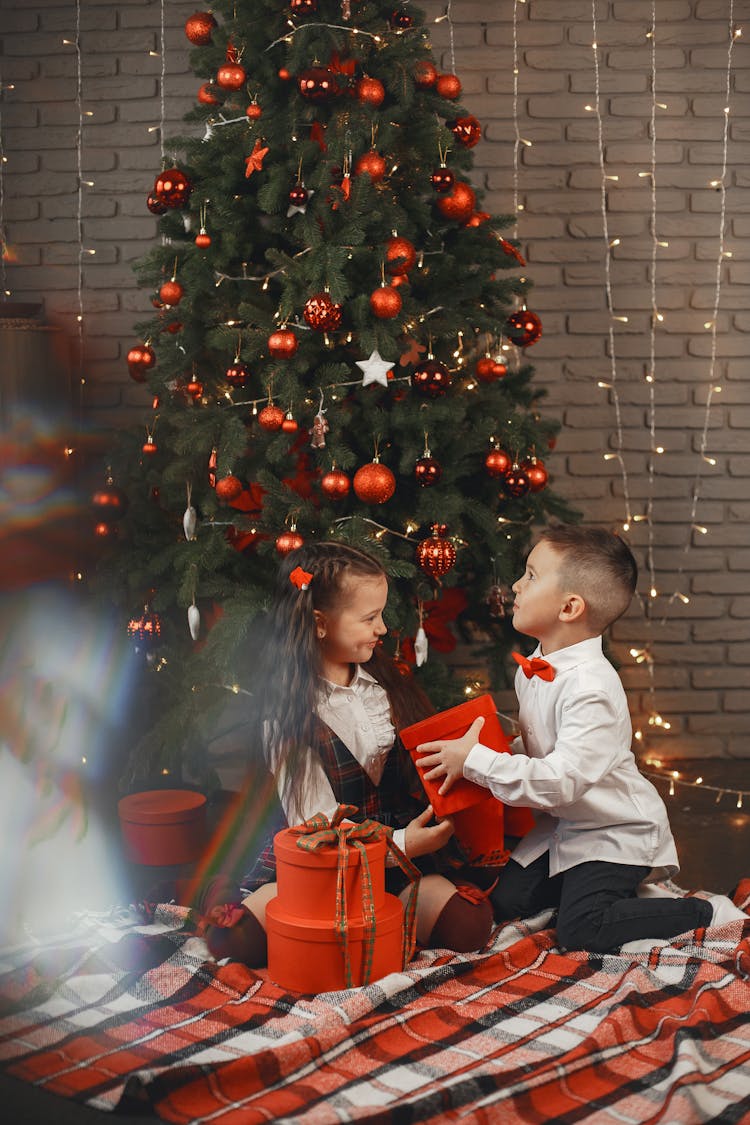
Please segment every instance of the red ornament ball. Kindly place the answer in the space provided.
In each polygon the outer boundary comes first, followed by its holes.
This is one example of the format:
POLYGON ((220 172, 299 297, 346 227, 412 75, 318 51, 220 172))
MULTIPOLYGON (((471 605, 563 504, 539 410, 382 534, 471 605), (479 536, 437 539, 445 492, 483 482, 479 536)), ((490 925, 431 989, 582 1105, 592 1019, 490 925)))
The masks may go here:
POLYGON ((522 462, 521 468, 528 478, 529 482, 529 489, 533 494, 542 490, 547 484, 549 479, 549 475, 546 468, 543 463, 534 456, 522 462))
POLYGON ((308 101, 318 103, 326 100, 339 92, 335 74, 330 69, 323 67, 313 67, 300 74, 297 81, 300 94, 308 101))
POLYGON ((182 330, 183 326, 183 323, 178 321, 173 321, 166 325, 166 330, 171 334, 175 334, 182 330))
POLYGON ((270 432, 280 430, 285 417, 284 410, 273 404, 268 404, 258 413, 258 421, 261 427, 270 432))
POLYGON ((158 451, 158 447, 152 437, 148 437, 142 448, 142 453, 148 456, 154 455, 158 451))
POLYGON ((374 459, 372 462, 359 468, 355 474, 353 480, 354 490, 359 499, 366 503, 375 504, 382 504, 391 498, 395 491, 396 485, 396 480, 391 470, 374 459))
POLYGON ((498 447, 494 447, 487 455, 485 459, 485 468, 489 476, 495 478, 501 478, 511 467, 511 459, 507 453, 498 447))
POLYGON ((428 487, 438 483, 442 475, 442 467, 438 461, 431 456, 424 456, 416 461, 414 468, 414 475, 418 484, 423 487, 428 487))
POLYGON ((291 74, 286 67, 282 67, 277 71, 279 79, 283 81, 287 81, 291 78, 291 74))
POLYGON ((428 397, 435 398, 442 396, 450 388, 452 380, 450 372, 444 364, 434 359, 428 359, 417 364, 414 369, 411 381, 414 388, 422 394, 428 397))
POLYGON ((135 346, 128 351, 127 360, 129 372, 132 378, 137 382, 142 383, 146 381, 146 372, 153 367, 156 361, 156 356, 153 350, 150 346, 144 344, 135 346))
POLYGON ((130 619, 127 628, 128 637, 133 641, 136 652, 142 652, 147 654, 153 651, 158 645, 162 629, 161 620, 158 614, 151 610, 150 606, 146 605, 141 617, 130 619))
POLYGON ((314 329, 320 331, 334 331, 339 327, 342 317, 342 306, 334 302, 326 291, 311 296, 306 302, 303 311, 304 320, 314 329))
POLYGON ((287 530, 279 535, 275 542, 275 546, 278 553, 283 556, 303 546, 304 541, 302 536, 295 530, 287 530))
POLYGON ((108 525, 119 520, 125 515, 129 503, 128 498, 124 491, 111 483, 107 484, 93 493, 91 500, 96 519, 108 525))
POLYGON ((190 381, 186 384, 185 389, 188 395, 195 400, 199 398, 203 393, 204 388, 203 383, 194 376, 193 376, 190 381))
POLYGON ((202 227, 195 239, 195 245, 201 248, 206 248, 211 245, 211 237, 202 227))
POLYGON ((248 366, 236 359, 226 370, 226 379, 230 386, 238 388, 244 387, 250 377, 251 373, 248 366))
POLYGON ((431 182, 434 190, 439 194, 443 195, 448 193, 453 188, 455 181, 454 173, 442 163, 438 168, 434 170, 431 176, 431 182))
POLYGON ((165 214, 168 209, 166 204, 164 203, 153 194, 149 194, 147 198, 147 207, 150 212, 158 216, 165 214))
POLYGON ((504 331, 514 344, 520 347, 527 347, 538 341, 542 334, 542 322, 538 315, 526 309, 522 309, 511 314, 507 319, 504 331))
POLYGON ((460 97, 462 90, 461 82, 455 74, 440 74, 437 78, 435 84, 436 91, 440 97, 451 100, 455 100, 460 97))
POLYGON ((213 80, 202 84, 199 89, 197 99, 200 103, 208 105, 216 105, 220 103, 220 98, 216 96, 213 80))
POLYGON ((290 0, 290 10, 294 15, 303 16, 315 14, 318 10, 318 0, 290 0))
POLYGON ((378 153, 373 149, 359 157, 355 164, 354 169, 355 174, 367 173, 374 183, 382 180, 385 175, 386 169, 386 160, 378 153))
POLYGON ((456 562, 456 550, 452 543, 445 536, 447 529, 444 524, 434 524, 431 536, 421 541, 417 548, 417 559, 420 566, 423 570, 434 578, 438 578, 448 572, 456 562))
POLYGON ((351 486, 351 482, 347 474, 341 470, 336 469, 332 469, 321 477, 320 485, 322 492, 330 499, 335 501, 343 498, 349 493, 351 486))
POLYGON ((413 18, 405 12, 400 10, 395 10, 389 18, 389 23, 392 29, 397 30, 406 30, 412 27, 413 23, 413 18))
POLYGON ((290 190, 288 195, 289 203, 295 206, 303 206, 308 202, 309 194, 306 188, 301 184, 297 184, 290 190))
POLYGON ((530 488, 530 482, 526 473, 522 470, 518 464, 514 464, 511 468, 505 475, 503 479, 503 491, 513 498, 521 498, 529 492, 530 488))
POLYGON ((286 433, 294 433, 298 431, 299 425, 292 415, 291 411, 288 411, 285 415, 281 424, 281 430, 286 433))
POLYGON ((360 102, 376 107, 382 104, 385 98, 385 86, 377 79, 365 76, 357 83, 356 92, 356 96, 360 102))
POLYGON ((193 14, 185 23, 185 33, 190 42, 196 45, 207 45, 211 43, 213 29, 217 26, 216 20, 211 12, 200 11, 193 14))
POLYGON ((182 171, 176 168, 171 168, 160 173, 155 182, 152 195, 167 208, 181 208, 187 205, 192 188, 192 183, 182 171))
POLYGON ((402 307, 402 299, 396 288, 387 285, 378 287, 370 296, 369 303, 374 314, 381 319, 390 319, 398 315, 402 307))
POLYGON ((489 356, 483 356, 478 359, 475 366, 476 374, 479 380, 486 383, 492 382, 496 378, 494 370, 495 364, 494 360, 489 356))
POLYGON ((446 218, 457 221, 464 222, 471 218, 476 204, 476 195, 470 185, 462 181, 456 181, 450 193, 442 195, 437 201, 436 205, 441 214, 446 218))
POLYGON ((224 503, 229 503, 237 499, 243 490, 243 485, 239 478, 232 474, 229 474, 221 478, 217 479, 215 487, 216 496, 224 503))
POLYGON ((438 77, 438 71, 432 62, 425 59, 418 62, 415 67, 414 72, 414 80, 417 87, 423 89, 427 89, 434 86, 438 77))
POLYGON ((404 275, 415 265, 417 256, 414 246, 408 239, 395 235, 386 242, 386 270, 393 275, 404 275))
POLYGON ((232 61, 227 61, 218 69, 216 77, 216 83, 224 89, 231 90, 238 90, 244 85, 247 79, 247 74, 244 68, 239 63, 232 61))
POLYGON ((174 279, 164 283, 159 290, 159 298, 166 305, 172 306, 177 305, 184 295, 184 289, 182 285, 174 279))
POLYGON ((464 148, 470 148, 475 146, 481 138, 481 125, 476 116, 469 116, 461 117, 447 123, 457 142, 464 148))
POLYGON ((267 344, 270 355, 276 358, 291 358, 298 349, 298 341, 293 331, 285 328, 274 331, 268 338, 267 344))
POLYGON ((262 115, 262 107, 256 102, 251 102, 246 109, 246 116, 251 120, 258 120, 262 115))

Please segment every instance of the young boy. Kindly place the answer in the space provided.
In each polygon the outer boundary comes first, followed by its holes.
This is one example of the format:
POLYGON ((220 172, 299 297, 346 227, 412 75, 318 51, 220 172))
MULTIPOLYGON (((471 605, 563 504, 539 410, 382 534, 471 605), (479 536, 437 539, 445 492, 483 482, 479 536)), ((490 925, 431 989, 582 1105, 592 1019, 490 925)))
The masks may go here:
POLYGON ((637 566, 628 546, 617 536, 602 529, 565 525, 544 530, 528 558, 525 574, 514 584, 513 627, 518 631, 540 641, 530 660, 513 654, 520 666, 516 675, 521 737, 513 741, 513 755, 497 753, 479 743, 480 718, 461 739, 423 744, 419 764, 428 779, 446 778, 439 791, 444 794, 461 775, 487 788, 504 804, 534 808, 537 825, 516 847, 492 895, 496 920, 529 916, 548 906, 557 906, 557 936, 562 947, 604 952, 640 938, 663 938, 742 915, 722 896, 715 896, 731 914, 720 919, 709 901, 701 898, 636 897, 639 885, 678 872, 678 859, 664 804, 653 785, 639 773, 631 748, 631 724, 622 682, 602 650, 602 632, 626 611, 636 588, 637 566))

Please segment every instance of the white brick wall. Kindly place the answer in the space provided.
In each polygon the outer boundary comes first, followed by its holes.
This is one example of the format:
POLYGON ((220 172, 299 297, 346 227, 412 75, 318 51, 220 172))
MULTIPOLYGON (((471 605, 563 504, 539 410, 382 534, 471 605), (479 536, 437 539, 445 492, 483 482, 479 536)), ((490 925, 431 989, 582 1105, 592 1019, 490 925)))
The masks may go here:
MULTIPOLYGON (((748 701, 750 678, 749 432, 750 428, 750 193, 750 0, 734 0, 735 25, 746 26, 734 49, 728 160, 726 244, 733 256, 723 270, 715 379, 724 389, 713 398, 708 443, 715 470, 698 461, 708 385, 710 336, 703 327, 713 305, 720 195, 708 183, 720 175, 729 0, 657 0, 657 99, 668 104, 657 116, 657 231, 670 245, 658 251, 657 303, 666 320, 656 333, 656 439, 666 447, 651 489, 649 478, 649 393, 642 376, 649 351, 650 281, 650 183, 636 174, 650 167, 650 0, 596 0, 606 169, 620 180, 608 192, 609 236, 622 239, 611 260, 615 311, 630 318, 615 333, 624 454, 634 514, 643 513, 652 496, 657 587, 670 592, 678 585, 691 602, 670 605, 665 625, 648 625, 638 605, 614 630, 613 645, 639 726, 652 708, 648 672, 629 658, 627 648, 653 644, 655 704, 674 729, 655 743, 663 756, 750 756, 748 701), (703 471, 697 522, 710 529, 707 536, 689 532, 691 486, 700 464, 703 471)), ((518 4, 519 130, 534 146, 520 150, 519 189, 525 208, 518 228, 534 289, 528 304, 543 317, 544 336, 529 354, 548 395, 546 409, 564 422, 555 450, 545 458, 557 490, 570 498, 590 521, 619 526, 625 514, 618 462, 602 460, 615 444, 615 414, 611 392, 597 388, 597 380, 610 381, 596 121, 583 107, 594 98, 590 0, 533 0, 518 4)), ((152 244, 156 225, 143 203, 159 165, 158 138, 146 130, 158 120, 159 59, 147 54, 158 46, 159 5, 151 0, 82 0, 83 94, 93 117, 84 119, 83 171, 97 183, 84 196, 84 241, 98 253, 84 262, 86 408, 94 422, 111 423, 133 416, 143 397, 125 373, 124 355, 133 340, 132 325, 149 310, 148 294, 137 289, 130 267, 152 244)), ((15 299, 43 299, 48 319, 75 334, 77 256, 74 51, 61 43, 74 29, 73 0, 35 0, 22 6, 2 0, 2 80, 17 85, 2 105, 7 233, 22 262, 8 270, 15 299)), ((453 0, 454 47, 465 107, 483 122, 485 139, 475 150, 475 182, 486 189, 485 208, 507 214, 513 205, 512 0, 453 0)), ((190 72, 183 22, 200 4, 167 2, 167 133, 180 129, 180 118, 201 83, 190 72)), ((445 20, 434 25, 433 42, 445 69, 449 68, 449 27, 445 20)), ((630 538, 642 565, 647 539, 645 524, 636 524, 630 538)), ((433 19, 445 12, 445 0, 424 0, 422 6, 433 19)))

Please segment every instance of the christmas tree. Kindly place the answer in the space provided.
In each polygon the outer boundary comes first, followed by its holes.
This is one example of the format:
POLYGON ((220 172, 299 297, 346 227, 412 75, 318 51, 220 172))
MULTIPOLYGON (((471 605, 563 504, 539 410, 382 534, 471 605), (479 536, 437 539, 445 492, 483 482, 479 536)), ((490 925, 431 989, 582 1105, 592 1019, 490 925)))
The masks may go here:
POLYGON ((186 114, 187 135, 173 139, 146 205, 160 217, 161 240, 137 268, 157 310, 128 353, 129 375, 144 386, 144 425, 122 433, 97 505, 112 546, 106 581, 131 616, 129 628, 158 676, 159 715, 135 754, 132 776, 143 780, 165 771, 202 776, 204 752, 229 691, 252 696, 252 664, 242 654, 268 598, 280 556, 311 537, 345 539, 381 557, 391 579, 387 643, 406 674, 416 673, 437 706, 455 703, 464 693, 439 656, 459 638, 483 638, 491 684, 498 684, 513 632, 504 611, 508 585, 519 573, 534 522, 565 511, 550 489, 542 457, 552 443, 557 423, 541 417, 525 350, 541 336, 541 321, 524 303, 528 285, 518 244, 503 234, 513 220, 482 211, 482 191, 470 183, 474 145, 481 141, 481 124, 462 104, 460 78, 437 69, 422 15, 416 8, 368 0, 217 0, 212 12, 198 12, 186 23, 198 103, 186 114))

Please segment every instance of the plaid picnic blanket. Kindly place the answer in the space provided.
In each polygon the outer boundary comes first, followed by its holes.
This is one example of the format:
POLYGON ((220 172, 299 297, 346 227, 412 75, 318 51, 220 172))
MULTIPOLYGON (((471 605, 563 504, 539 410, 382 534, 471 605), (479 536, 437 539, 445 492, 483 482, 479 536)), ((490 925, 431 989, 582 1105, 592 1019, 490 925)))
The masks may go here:
MULTIPOLYGON (((159 906, 150 925, 137 917, 83 917, 71 933, 2 952, 0 956, 0 1063, 7 1073, 59 1095, 105 1109, 145 1102, 165 1121, 176 1123, 327 1125, 334 1122, 441 1123, 681 1123, 750 1121, 750 918, 666 942, 653 941, 641 952, 597 956, 559 950, 547 911, 528 922, 499 926, 487 950, 473 956, 424 951, 404 970, 363 988, 314 996, 293 995, 239 964, 207 962, 205 945, 189 926, 186 909, 159 906)), ((745 909, 750 903, 750 878, 741 884, 734 901, 745 909)))

